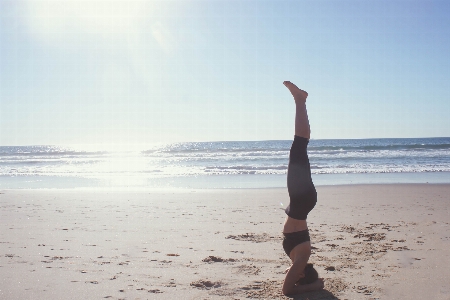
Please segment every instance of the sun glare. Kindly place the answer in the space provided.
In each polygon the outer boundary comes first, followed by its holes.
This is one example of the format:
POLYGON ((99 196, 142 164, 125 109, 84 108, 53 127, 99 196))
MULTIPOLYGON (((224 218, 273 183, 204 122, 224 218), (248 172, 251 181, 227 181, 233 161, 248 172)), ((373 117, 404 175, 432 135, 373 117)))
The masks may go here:
POLYGON ((117 39, 124 38, 130 33, 135 32, 138 28, 146 13, 148 13, 151 2, 145 1, 126 1, 122 0, 114 1, 101 1, 97 0, 83 1, 76 0, 56 1, 39 1, 25 1, 27 10, 27 20, 32 31, 38 38, 51 42, 63 38, 69 38, 78 33, 100 35, 104 38, 117 39))

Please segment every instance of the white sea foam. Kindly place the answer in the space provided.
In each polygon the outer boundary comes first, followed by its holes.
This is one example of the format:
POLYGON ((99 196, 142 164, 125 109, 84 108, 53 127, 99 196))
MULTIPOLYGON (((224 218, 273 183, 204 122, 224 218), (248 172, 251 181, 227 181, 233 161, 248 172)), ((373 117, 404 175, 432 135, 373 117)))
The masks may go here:
MULTIPOLYGON (((226 175, 230 176, 251 175, 285 175, 287 170, 289 151, 292 141, 256 141, 247 142, 180 143, 154 146, 141 149, 127 150, 127 147, 122 147, 121 151, 104 149, 98 150, 83 147, 33 146, 11 147, 0 147, 0 176, 47 176, 74 177, 102 180, 106 177, 117 183, 130 181, 125 178, 134 178, 134 182, 145 185, 152 180, 171 178, 179 179, 188 176, 213 176, 226 175)), ((450 138, 430 138, 428 139, 380 139, 358 140, 311 140, 308 149, 312 174, 340 174, 450 172, 450 138)))

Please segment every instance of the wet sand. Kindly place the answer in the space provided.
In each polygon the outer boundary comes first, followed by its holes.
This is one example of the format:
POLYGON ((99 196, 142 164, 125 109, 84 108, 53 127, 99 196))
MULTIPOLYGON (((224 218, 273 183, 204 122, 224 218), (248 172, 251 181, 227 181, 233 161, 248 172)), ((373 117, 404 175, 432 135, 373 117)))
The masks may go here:
MULTIPOLYGON (((284 270, 289 266, 289 261, 281 246, 281 229, 285 216, 283 208, 287 201, 287 189, 242 189, 238 190, 190 190, 123 192, 60 190, 0 190, 0 299, 7 299, 266 299, 289 299, 280 293, 284 270)), ((308 217, 313 249, 311 260, 326 282, 325 290, 293 297, 302 299, 450 299, 449 271, 450 251, 450 185, 407 184, 399 185, 318 186, 318 204, 308 217)))

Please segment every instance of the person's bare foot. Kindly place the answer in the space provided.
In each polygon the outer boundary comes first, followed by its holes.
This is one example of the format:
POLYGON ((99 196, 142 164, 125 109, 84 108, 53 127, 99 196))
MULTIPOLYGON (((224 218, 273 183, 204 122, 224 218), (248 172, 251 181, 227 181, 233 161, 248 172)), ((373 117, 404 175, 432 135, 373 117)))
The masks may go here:
POLYGON ((306 102, 306 98, 308 97, 308 93, 307 92, 300 89, 294 84, 289 81, 284 81, 283 83, 289 90, 293 96, 295 101, 298 102, 302 102, 302 103, 306 102))

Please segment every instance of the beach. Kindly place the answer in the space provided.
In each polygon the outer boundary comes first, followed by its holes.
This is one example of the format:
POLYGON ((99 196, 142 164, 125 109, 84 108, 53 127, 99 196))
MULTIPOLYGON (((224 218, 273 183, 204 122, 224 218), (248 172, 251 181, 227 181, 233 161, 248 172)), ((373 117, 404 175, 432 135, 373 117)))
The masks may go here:
MULTIPOLYGON (((57 189, 2 190, 0 196, 0 299, 247 299, 289 299, 281 294, 284 272, 290 262, 281 245, 281 231, 285 216, 283 209, 288 197, 286 188, 261 189, 176 189, 136 191, 57 189)), ((325 280, 325 290, 292 297, 299 299, 450 299, 450 272, 448 267, 450 238, 450 184, 384 184, 369 185, 318 186, 318 203, 308 217, 313 251, 310 260, 325 280)))
POLYGON ((450 300, 450 90, 445 82, 450 80, 450 1, 347 1, 91 1, 0 0, 0 300, 97 299, 224 299, 291 299, 314 300, 339 299, 411 299, 450 300), (283 229, 292 234, 284 244, 308 241, 304 220, 285 219, 288 205, 290 216, 301 219, 306 216, 311 243, 291 250, 294 266, 283 248, 283 229), (307 287, 294 286, 309 268, 303 267, 311 251, 310 261, 321 277, 307 287), (324 286, 323 290, 285 297, 281 289, 289 269, 285 293, 324 286))

